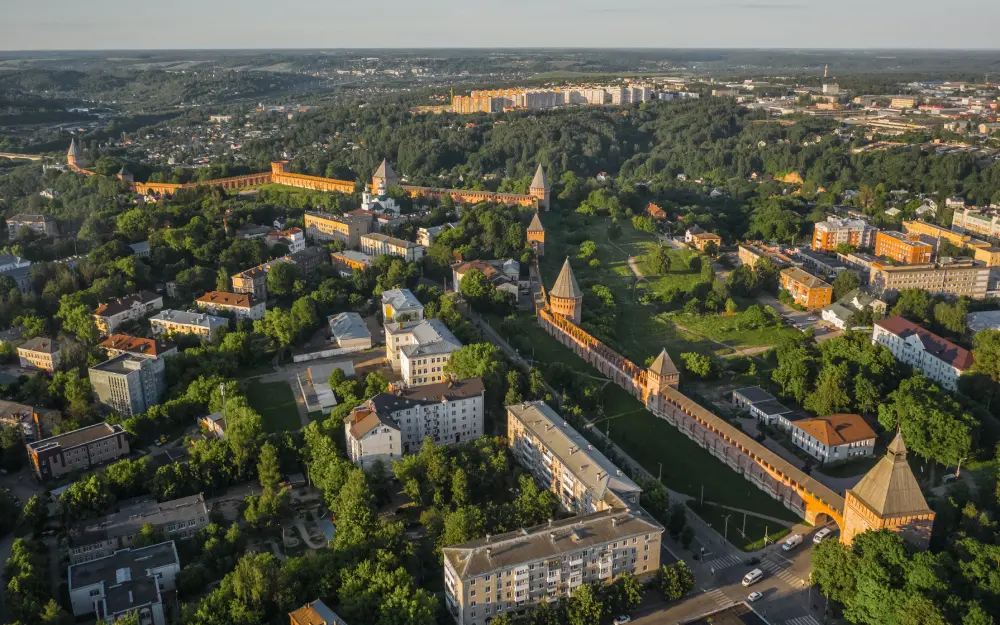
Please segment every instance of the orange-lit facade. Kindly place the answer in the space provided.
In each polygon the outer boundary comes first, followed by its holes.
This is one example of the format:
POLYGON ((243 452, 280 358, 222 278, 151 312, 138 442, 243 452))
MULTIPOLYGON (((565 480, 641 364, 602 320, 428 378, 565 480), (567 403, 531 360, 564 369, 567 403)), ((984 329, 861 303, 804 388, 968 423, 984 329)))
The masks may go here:
POLYGON ((832 302, 833 290, 832 286, 819 278, 799 268, 793 268, 784 269, 780 274, 781 287, 791 295, 795 303, 810 311, 814 311, 829 306, 832 302))
POLYGON ((931 261, 933 250, 932 246, 921 241, 919 235, 902 233, 893 231, 881 231, 876 234, 875 255, 881 257, 889 258, 903 264, 912 264, 927 263, 931 261))
POLYGON ((877 229, 859 219, 846 219, 828 218, 827 221, 815 224, 814 233, 812 241, 812 249, 819 251, 834 251, 840 245, 844 244, 859 248, 868 248, 873 246, 877 229))

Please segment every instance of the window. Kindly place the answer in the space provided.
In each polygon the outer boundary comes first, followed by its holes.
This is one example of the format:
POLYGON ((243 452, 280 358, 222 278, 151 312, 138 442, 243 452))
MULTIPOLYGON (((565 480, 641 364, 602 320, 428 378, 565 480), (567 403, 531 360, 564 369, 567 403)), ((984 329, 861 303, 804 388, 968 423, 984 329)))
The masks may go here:
POLYGON ((95 597, 99 595, 101 590, 97 589, 93 589, 89 591, 89 596, 91 597, 95 597))

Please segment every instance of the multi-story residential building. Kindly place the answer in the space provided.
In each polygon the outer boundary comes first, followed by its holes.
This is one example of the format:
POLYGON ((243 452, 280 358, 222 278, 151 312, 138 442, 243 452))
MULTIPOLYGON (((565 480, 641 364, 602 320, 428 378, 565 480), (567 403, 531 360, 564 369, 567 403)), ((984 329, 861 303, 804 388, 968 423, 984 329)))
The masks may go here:
POLYGON ((989 247, 977 247, 974 251, 974 259, 985 264, 988 267, 1000 267, 1000 247, 991 246, 989 247))
POLYGON ((127 353, 123 353, 89 369, 89 377, 94 391, 105 410, 116 412, 124 416, 139 414, 158 404, 166 385, 163 361, 127 353))
POLYGON ((437 444, 452 444, 473 440, 483 435, 484 401, 484 388, 481 377, 457 381, 452 381, 391 392, 380 393, 352 411, 345 420, 345 431, 349 459, 357 466, 368 469, 379 459, 388 467, 391 460, 398 460, 402 455, 419 453, 425 439, 431 439, 437 444))
POLYGON ((0 427, 7 428, 15 428, 20 432, 22 441, 26 443, 34 441, 49 435, 53 427, 62 422, 61 413, 57 410, 38 408, 10 401, 0 400, 0 427))
POLYGON ((652 577, 659 568, 662 527, 639 508, 606 510, 443 548, 446 606, 458 625, 484 625, 499 614, 510 613, 516 617, 524 615, 536 605, 568 598, 582 584, 609 583, 624 573, 630 573, 642 580, 652 577))
POLYGON ((509 294, 515 299, 519 296, 520 282, 520 263, 512 258, 505 260, 476 260, 452 264, 452 283, 456 292, 460 292, 462 279, 471 271, 478 270, 497 290, 509 294))
POLYGON ((957 258, 941 258, 937 262, 914 265, 890 265, 878 262, 872 264, 869 282, 874 292, 885 295, 890 295, 905 289, 917 288, 933 294, 965 296, 975 299, 985 299, 990 283, 990 268, 983 263, 971 259, 957 258))
POLYGON ((781 287, 791 295, 795 303, 811 311, 819 310, 831 304, 833 292, 832 286, 821 279, 797 267, 790 267, 781 271, 780 276, 781 287))
POLYGON ((231 276, 232 286, 235 293, 251 295, 261 303, 267 300, 267 275, 271 268, 279 264, 288 263, 295 265, 297 274, 301 276, 307 275, 326 260, 327 256, 326 252, 317 248, 309 248, 274 259, 231 276))
POLYGON ((370 217, 349 215, 336 216, 328 213, 307 211, 304 216, 304 221, 306 236, 315 241, 325 241, 338 240, 344 242, 348 247, 356 249, 359 245, 361 236, 371 231, 372 221, 370 217))
MULTIPOLYGON (((126 353, 138 357, 150 360, 153 364, 153 371, 160 380, 164 376, 165 364, 164 359, 177 354, 176 346, 160 340, 129 336, 124 334, 114 334, 97 345, 105 351, 107 357, 111 359, 126 353)), ((160 389, 161 395, 166 387, 160 389)))
POLYGON ((146 547, 134 549, 126 549, 100 559, 69 566, 67 583, 74 616, 112 623, 131 614, 136 614, 141 625, 167 625, 163 594, 176 588, 176 577, 180 570, 179 558, 173 540, 146 547))
POLYGON ((194 536, 197 531, 209 524, 209 513, 202 493, 161 503, 151 499, 135 502, 97 521, 69 531, 69 552, 71 564, 91 561, 110 556, 122 549, 132 548, 136 537, 144 525, 148 524, 163 533, 167 540, 178 540, 194 536))
POLYGON ((906 234, 894 231, 881 231, 876 234, 875 256, 885 257, 907 265, 926 263, 931 262, 933 252, 933 248, 930 244, 923 242, 918 234, 906 234))
POLYGON ((461 348, 462 344, 439 318, 399 323, 389 323, 385 325, 387 355, 394 370, 400 372, 404 383, 408 386, 418 386, 445 381, 446 377, 443 370, 453 352, 461 348))
POLYGON ((360 236, 360 248, 362 252, 371 256, 387 255, 399 257, 409 262, 418 260, 424 257, 425 248, 416 243, 378 233, 371 233, 360 236))
POLYGON ((863 456, 873 457, 876 434, 859 414, 835 414, 825 417, 798 420, 792 423, 790 429, 792 443, 805 451, 824 465, 863 456))
POLYGON ((256 299, 253 295, 244 293, 233 293, 218 291, 210 291, 197 299, 196 303, 199 309, 216 315, 221 311, 233 313, 237 319, 247 319, 256 320, 263 319, 265 314, 265 303, 256 299))
POLYGON ((156 334, 192 334, 198 336, 204 341, 214 341, 220 329, 229 327, 229 319, 202 313, 197 313, 167 309, 149 318, 152 332, 156 334))
POLYGON ((338 616, 321 600, 317 599, 289 613, 290 625, 348 625, 338 616))
POLYGON ((429 247, 440 233, 444 231, 458 226, 458 222, 454 223, 446 223, 438 226, 428 227, 420 227, 417 231, 417 243, 425 247, 429 247))
POLYGON ((54 372, 61 362, 61 343, 53 339, 42 337, 35 337, 20 345, 17 350, 21 367, 38 369, 49 372, 54 372))
POLYGON ((302 229, 295 227, 284 230, 272 230, 268 232, 265 238, 266 244, 270 247, 281 244, 287 245, 288 253, 295 253, 304 250, 306 247, 305 235, 302 229))
POLYGON ((32 468, 40 482, 46 482, 72 472, 82 470, 121 458, 130 452, 124 429, 120 425, 103 422, 81 428, 52 437, 32 442, 26 445, 32 468))
POLYGON ((22 229, 26 229, 35 232, 44 236, 55 236, 58 232, 58 228, 56 220, 52 217, 40 215, 16 215, 6 219, 8 232, 11 237, 15 237, 22 229))
POLYGON ((163 297, 150 291, 141 291, 135 294, 116 299, 100 305, 94 313, 95 324, 100 332, 104 335, 109 335, 115 332, 125 321, 141 319, 147 315, 163 308, 163 297))
POLYGON ((768 258, 778 267, 788 266, 792 263, 792 259, 778 248, 759 244, 742 244, 738 246, 738 258, 741 263, 753 269, 759 261, 764 258, 768 258))
POLYGON ((393 289, 381 293, 383 317, 386 323, 397 321, 411 321, 424 320, 424 307, 409 289, 393 289))
POLYGON ((897 315, 875 322, 872 342, 886 346, 897 360, 905 363, 921 371, 929 378, 950 390, 956 390, 959 377, 971 368, 974 362, 972 353, 897 315))
POLYGON ((952 220, 952 229, 962 233, 970 233, 991 238, 1000 238, 1000 216, 995 212, 985 212, 977 209, 967 208, 963 206, 955 209, 952 220))
POLYGON ((507 438, 516 458, 527 468, 544 487, 552 491, 566 510, 576 514, 587 514, 606 509, 638 506, 641 488, 627 476, 542 400, 507 406, 507 438))
POLYGON ((334 265, 341 268, 341 274, 348 278, 353 274, 353 270, 358 269, 363 271, 371 265, 374 259, 370 256, 361 252, 350 250, 345 250, 341 252, 335 252, 331 254, 331 260, 334 265))
POLYGON ((829 217, 827 221, 815 223, 812 248, 817 251, 821 250, 830 252, 835 251, 838 246, 844 244, 859 248, 868 248, 873 246, 875 234, 878 230, 861 219, 844 219, 829 217))
POLYGON ((906 233, 924 236, 934 239, 943 239, 960 248, 969 248, 974 249, 982 247, 990 247, 991 243, 974 238, 970 235, 943 228, 934 224, 922 221, 903 221, 902 225, 906 233))

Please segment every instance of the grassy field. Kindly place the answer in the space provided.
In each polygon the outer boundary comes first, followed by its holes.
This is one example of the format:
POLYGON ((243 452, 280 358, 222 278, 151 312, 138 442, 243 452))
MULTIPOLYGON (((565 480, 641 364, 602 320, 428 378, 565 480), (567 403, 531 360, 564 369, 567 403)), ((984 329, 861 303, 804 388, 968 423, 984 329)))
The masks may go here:
POLYGON ((299 430, 301 426, 295 399, 290 386, 284 382, 262 383, 255 381, 244 386, 244 392, 251 407, 261 415, 263 422, 263 430, 268 433, 299 430))
POLYGON ((687 505, 702 519, 727 538, 729 542, 739 549, 745 551, 753 551, 763 548, 766 535, 768 544, 773 544, 791 533, 789 528, 767 520, 731 511, 708 504, 702 506, 690 501, 687 505), (729 514, 727 530, 726 518, 729 514))

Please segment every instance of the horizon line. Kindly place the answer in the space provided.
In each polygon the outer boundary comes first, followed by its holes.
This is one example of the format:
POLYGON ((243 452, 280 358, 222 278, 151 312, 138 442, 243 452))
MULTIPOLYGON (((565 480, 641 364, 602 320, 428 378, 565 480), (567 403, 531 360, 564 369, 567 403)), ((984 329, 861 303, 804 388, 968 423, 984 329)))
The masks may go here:
POLYGON ((632 46, 544 46, 540 47, 526 46, 506 46, 501 45, 480 47, 458 46, 440 46, 428 47, 406 46, 370 47, 277 47, 259 48, 203 47, 181 48, 158 47, 146 48, 50 48, 0 49, 0 54, 15 53, 98 53, 121 52, 264 52, 389 51, 415 50, 470 51, 544 51, 548 50, 569 51, 706 51, 781 51, 866 52, 1000 52, 1000 47, 971 47, 967 48, 931 47, 846 47, 834 48, 794 46, 783 47, 739 46, 722 47, 718 46, 672 47, 632 46))

